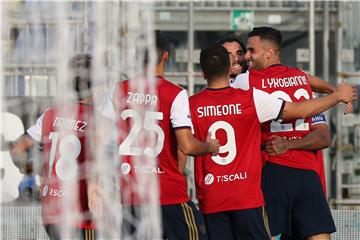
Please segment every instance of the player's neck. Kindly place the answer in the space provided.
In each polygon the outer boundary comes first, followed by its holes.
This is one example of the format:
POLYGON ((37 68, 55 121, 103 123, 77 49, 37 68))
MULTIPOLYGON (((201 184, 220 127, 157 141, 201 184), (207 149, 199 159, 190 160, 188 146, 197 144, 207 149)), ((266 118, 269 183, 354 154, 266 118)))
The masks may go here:
POLYGON ((272 59, 268 62, 264 68, 264 69, 273 65, 277 65, 281 64, 280 58, 276 57, 277 58, 272 59))
POLYGON ((155 68, 155 72, 156 76, 160 76, 163 77, 164 75, 164 64, 160 64, 162 63, 158 64, 157 64, 155 68))
POLYGON ((210 88, 215 89, 225 88, 229 86, 230 86, 228 77, 221 77, 214 79, 210 81, 208 81, 208 86, 206 87, 210 88))

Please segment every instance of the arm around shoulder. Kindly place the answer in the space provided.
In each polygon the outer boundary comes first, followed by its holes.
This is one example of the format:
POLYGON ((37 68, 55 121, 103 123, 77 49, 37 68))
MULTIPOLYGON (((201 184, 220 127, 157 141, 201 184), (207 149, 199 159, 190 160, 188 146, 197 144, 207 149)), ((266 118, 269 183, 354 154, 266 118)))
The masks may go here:
POLYGON ((326 81, 317 77, 309 75, 308 75, 311 87, 314 92, 323 93, 325 93, 329 94, 335 91, 336 89, 335 87, 331 85, 326 81))
POLYGON ((351 102, 357 99, 356 91, 353 85, 345 84, 347 83, 342 83, 337 87, 336 91, 326 96, 318 98, 295 103, 290 102, 286 102, 285 108, 280 117, 280 118, 290 120, 290 119, 307 118, 325 111, 340 102, 344 102, 346 103, 351 102))

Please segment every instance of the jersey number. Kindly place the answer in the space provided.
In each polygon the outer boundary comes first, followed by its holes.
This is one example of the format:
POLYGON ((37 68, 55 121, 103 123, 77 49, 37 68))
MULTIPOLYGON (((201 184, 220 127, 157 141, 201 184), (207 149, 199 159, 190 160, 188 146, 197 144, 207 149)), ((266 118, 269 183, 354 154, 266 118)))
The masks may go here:
POLYGON ((123 142, 119 145, 119 154, 122 155, 140 156, 144 153, 146 155, 150 157, 155 157, 159 155, 163 148, 164 142, 164 133, 162 129, 158 126, 156 122, 163 119, 163 113, 150 111, 145 111, 144 119, 142 119, 140 115, 136 111, 131 109, 127 109, 121 113, 121 117, 124 121, 128 118, 132 118, 134 123, 130 130, 128 135, 123 142), (133 146, 138 136, 143 128, 149 132, 154 132, 157 136, 156 144, 153 148, 148 146, 144 148, 133 146))
POLYGON ((215 122, 210 126, 208 131, 211 133, 211 138, 216 138, 216 133, 219 129, 223 129, 226 132, 227 140, 226 144, 222 145, 219 149, 219 153, 224 153, 228 152, 227 156, 223 157, 219 156, 220 155, 212 156, 211 158, 214 162, 220 165, 225 165, 229 164, 235 159, 237 151, 236 146, 235 136, 235 132, 233 128, 228 122, 222 121, 219 121, 215 122))
MULTIPOLYGON (((55 170, 56 174, 61 180, 65 181, 73 179, 76 175, 78 170, 78 166, 77 159, 80 154, 81 150, 81 145, 80 141, 78 137, 73 135, 68 135, 60 141, 59 147, 59 151, 60 157, 57 161, 55 166, 55 170)), ((55 155, 57 147, 57 144, 59 140, 59 133, 55 132, 51 132, 49 135, 49 138, 52 142, 50 151, 49 168, 49 173, 48 177, 51 178, 52 174, 53 165, 55 160, 55 155)))
MULTIPOLYGON (((305 131, 309 130, 309 123, 305 123, 305 119, 297 119, 295 123, 295 128, 294 128, 292 123, 280 123, 284 120, 280 119, 276 121, 272 121, 270 125, 271 132, 285 132, 292 131, 295 129, 297 131, 305 131)), ((271 94, 271 95, 289 102, 293 102, 291 98, 288 94, 283 91, 276 91, 272 93, 271 94)), ((308 93, 305 89, 301 88, 294 93, 294 97, 299 100, 302 96, 303 97, 307 100, 311 98, 310 97, 308 93)))

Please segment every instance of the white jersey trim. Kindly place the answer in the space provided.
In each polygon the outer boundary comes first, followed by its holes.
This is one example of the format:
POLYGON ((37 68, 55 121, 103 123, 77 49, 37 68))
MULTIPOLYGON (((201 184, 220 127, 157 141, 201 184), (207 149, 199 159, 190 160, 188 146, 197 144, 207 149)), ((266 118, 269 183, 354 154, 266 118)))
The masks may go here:
POLYGON ((173 101, 170 112, 170 118, 172 125, 173 128, 184 127, 189 127, 193 130, 193 127, 190 115, 189 104, 189 100, 188 95, 186 90, 185 89, 181 91, 180 91, 173 101))
POLYGON ((42 127, 44 115, 46 111, 37 119, 35 124, 29 128, 28 128, 26 132, 34 139, 40 142, 41 141, 42 133, 42 127))
POLYGON ((250 89, 249 78, 249 71, 245 71, 247 72, 237 75, 236 78, 234 80, 230 82, 230 86, 234 88, 236 88, 244 90, 248 90, 250 89))
POLYGON ((279 115, 282 110, 282 107, 284 103, 284 100, 280 99, 277 98, 264 91, 253 88, 253 96, 257 115, 260 122, 263 123, 270 120, 277 119, 279 115))

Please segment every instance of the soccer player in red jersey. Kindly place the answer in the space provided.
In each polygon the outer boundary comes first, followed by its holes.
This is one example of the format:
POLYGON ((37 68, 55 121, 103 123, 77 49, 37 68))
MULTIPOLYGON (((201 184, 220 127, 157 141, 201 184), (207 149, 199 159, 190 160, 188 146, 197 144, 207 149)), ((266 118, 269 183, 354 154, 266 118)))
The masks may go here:
POLYGON ((330 132, 326 123, 326 118, 324 113, 322 113, 312 117, 311 133, 300 139, 287 139, 279 136, 273 135, 271 141, 265 142, 265 151, 270 155, 276 155, 281 154, 290 150, 296 149, 301 150, 309 150, 314 151, 316 159, 316 164, 319 168, 315 169, 319 177, 325 196, 327 192, 326 185, 326 179, 324 165, 323 155, 321 150, 315 150, 326 148, 330 146, 331 139, 330 132))
MULTIPOLYGON (((329 147, 331 142, 330 133, 326 123, 325 116, 322 114, 313 117, 313 119, 322 119, 325 121, 316 121, 316 124, 312 124, 311 127, 313 133, 302 139, 298 140, 293 140, 289 144, 287 140, 282 138, 277 141, 268 141, 268 150, 273 151, 280 151, 278 150, 288 151, 283 149, 289 147, 293 149, 302 149, 306 144, 307 148, 303 150, 314 150, 314 143, 318 144, 315 149, 323 149, 329 147), (306 142, 309 138, 311 142, 306 142)), ((248 67, 245 58, 246 48, 238 36, 234 34, 223 36, 220 40, 215 43, 225 47, 229 54, 230 60, 230 81, 234 81, 236 76, 247 71, 248 67)), ((329 93, 334 91, 333 87, 322 80, 309 75, 309 79, 313 89, 325 93, 329 93)), ((317 172, 322 183, 325 195, 326 195, 326 187, 324 167, 322 155, 321 151, 317 151, 317 155, 318 166, 319 168, 317 172)))
POLYGON ((26 150, 35 144, 41 142, 43 145, 44 159, 41 192, 41 203, 42 221, 46 231, 51 239, 95 239, 95 227, 88 207, 87 188, 87 172, 89 135, 92 130, 92 126, 93 108, 92 104, 90 70, 91 64, 91 56, 87 54, 79 54, 70 60, 70 68, 74 73, 73 84, 78 96, 78 102, 63 102, 56 107, 49 108, 38 118, 35 124, 26 131, 11 147, 10 153, 14 162, 22 162, 26 161, 26 150))
MULTIPOLYGON (((121 81, 117 83, 113 92, 105 105, 103 115, 109 119, 115 120, 119 133, 119 154, 122 162, 121 185, 121 191, 123 210, 128 211, 124 206, 130 205, 133 217, 137 219, 136 206, 148 204, 148 193, 141 192, 138 178, 145 178, 150 174, 156 174, 159 181, 159 201, 161 208, 163 235, 164 239, 206 239, 206 232, 202 216, 188 196, 186 178, 178 168, 178 159, 177 150, 190 155, 217 154, 220 145, 217 140, 208 138, 203 142, 196 139, 191 132, 192 126, 189 109, 188 96, 186 90, 164 78, 164 70, 168 55, 167 44, 160 32, 156 31, 155 41, 156 39, 157 63, 155 69, 155 86, 152 91, 145 83, 149 76, 138 76, 130 80, 121 81), (150 133, 154 136, 154 144, 138 141, 147 138, 150 133), (149 161, 155 162, 155 169, 143 171, 149 161), (137 88, 142 85, 146 87, 137 88)), ((137 225, 130 222, 130 229, 123 229, 122 234, 136 235, 137 225)), ((98 202, 94 201, 94 210, 98 207, 98 202)), ((147 189, 147 192, 156 192, 155 189, 147 189)))
MULTIPOLYGON (((262 184, 264 193, 271 231, 273 236, 281 233, 288 236, 296 235, 302 238, 311 237, 315 239, 330 239, 330 234, 336 230, 319 178, 316 173, 322 174, 319 166, 319 161, 313 151, 326 147, 329 139, 328 131, 317 127, 310 134, 311 118, 289 121, 282 120, 269 122, 262 125, 262 135, 263 141, 274 141, 276 135, 298 143, 297 147, 292 148, 279 154, 269 154, 266 158, 266 163, 263 172, 263 180, 262 184), (309 204, 309 198, 315 199, 309 204)), ((284 66, 280 64, 280 55, 281 35, 278 30, 267 27, 256 28, 248 34, 247 52, 246 57, 249 64, 249 71, 245 74, 239 75, 232 83, 233 87, 244 89, 256 87, 265 91, 277 97, 290 101, 298 102, 312 97, 310 80, 306 74, 298 69, 284 66)), ((272 146, 270 142, 268 149, 272 146)))
MULTIPOLYGON (((279 154, 278 151, 282 151, 281 153, 291 149, 303 149, 305 144, 308 148, 302 150, 314 150, 314 143, 318 144, 315 149, 323 149, 329 147, 331 142, 331 138, 329 130, 327 126, 324 114, 319 114, 311 119, 321 119, 324 121, 316 120, 316 124, 312 123, 311 128, 314 132, 306 137, 299 140, 293 140, 290 142, 280 137, 280 139, 267 142, 267 151, 272 151, 276 154, 279 154), (312 142, 308 143, 308 138, 312 142)), ((230 81, 234 81, 236 76, 247 71, 248 67, 245 58, 246 48, 238 36, 234 34, 230 35, 226 35, 215 43, 225 47, 229 54, 230 60, 230 81)), ((312 89, 326 93, 334 92, 334 87, 325 84, 321 80, 311 76, 309 76, 310 84, 317 86, 312 89)), ((325 174, 322 153, 318 150, 316 157, 318 164, 318 168, 317 172, 320 178, 325 195, 326 195, 326 187, 325 174)))
POLYGON ((230 88, 228 76, 230 68, 230 63, 227 51, 223 46, 215 45, 202 50, 200 56, 200 63, 203 74, 208 84, 207 88, 190 97, 190 106, 195 136, 203 141, 209 133, 218 139, 221 144, 219 154, 215 156, 206 155, 195 157, 195 173, 197 197, 199 201, 199 206, 204 216, 209 239, 270 239, 270 234, 266 229, 265 213, 263 208, 264 202, 261 186, 261 170, 263 165, 260 148, 261 138, 261 123, 274 119, 296 119, 300 117, 307 117, 319 113, 339 101, 338 94, 342 95, 341 100, 352 101, 356 96, 354 88, 348 85, 342 85, 337 92, 322 98, 298 103, 286 102, 254 88, 248 91, 230 88), (344 98, 348 93, 351 97, 346 99, 344 98))

